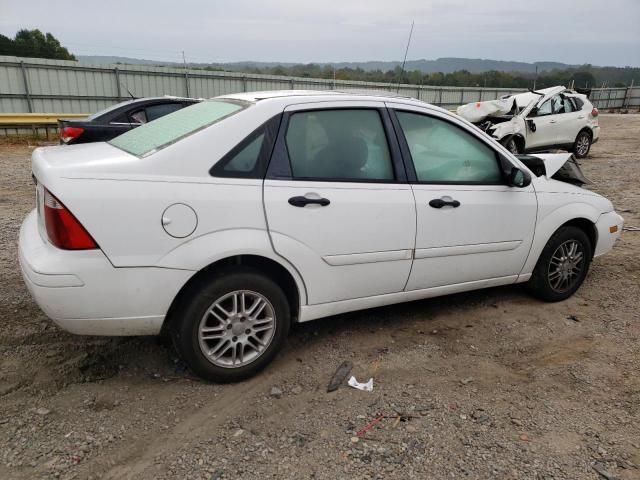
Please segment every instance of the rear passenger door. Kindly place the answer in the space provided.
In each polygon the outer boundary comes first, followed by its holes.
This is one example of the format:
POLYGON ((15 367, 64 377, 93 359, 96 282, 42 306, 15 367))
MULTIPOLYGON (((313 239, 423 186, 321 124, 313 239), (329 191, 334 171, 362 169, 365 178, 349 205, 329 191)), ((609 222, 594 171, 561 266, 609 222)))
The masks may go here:
POLYGON ((346 102, 342 101, 290 106, 285 110, 264 185, 264 206, 271 240, 275 251, 298 269, 307 287, 309 304, 318 304, 398 292, 404 289, 411 267, 415 236, 416 219, 414 198, 404 172, 397 142, 392 129, 388 113, 381 102, 346 102))

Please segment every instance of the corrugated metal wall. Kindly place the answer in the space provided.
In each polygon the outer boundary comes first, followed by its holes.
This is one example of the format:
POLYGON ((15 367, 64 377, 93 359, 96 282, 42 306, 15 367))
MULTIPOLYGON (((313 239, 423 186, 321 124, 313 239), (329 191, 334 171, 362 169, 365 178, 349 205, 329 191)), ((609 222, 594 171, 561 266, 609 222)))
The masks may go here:
POLYGON ((136 97, 170 95, 208 98, 224 94, 248 91, 295 89, 326 90, 330 89, 353 90, 397 90, 400 94, 421 99, 427 102, 451 108, 463 103, 491 99, 521 90, 515 89, 497 89, 442 87, 408 85, 392 86, 381 83, 272 76, 177 68, 124 65, 103 66, 80 64, 76 62, 0 56, 0 113, 92 113, 119 101, 129 98, 128 90, 136 97))
MULTIPOLYGON (((210 98, 219 95, 247 91, 291 89, 396 90, 401 94, 412 97, 447 108, 453 108, 464 103, 492 99, 523 90, 468 87, 443 87, 408 85, 392 86, 382 83, 286 77, 177 68, 125 65, 86 65, 77 62, 0 56, 0 113, 92 113, 129 97, 128 90, 136 97, 170 95, 210 98)), ((592 95, 593 103, 600 108, 615 108, 640 106, 640 87, 630 88, 594 89, 592 95)))

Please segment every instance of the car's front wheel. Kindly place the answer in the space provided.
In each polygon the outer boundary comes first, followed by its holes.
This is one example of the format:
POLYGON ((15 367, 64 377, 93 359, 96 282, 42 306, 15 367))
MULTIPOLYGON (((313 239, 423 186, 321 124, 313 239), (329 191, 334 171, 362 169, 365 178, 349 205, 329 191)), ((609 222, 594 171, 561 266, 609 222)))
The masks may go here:
POLYGON ((529 287, 533 294, 543 300, 551 302, 564 300, 574 294, 584 281, 589 268, 592 256, 592 248, 591 243, 584 231, 574 226, 564 226, 557 230, 547 243, 541 254, 529 283, 529 287))
POLYGON ((230 382, 242 380, 255 374, 270 363, 282 346, 288 333, 290 324, 290 311, 286 296, 274 281, 254 270, 241 268, 223 273, 201 282, 190 290, 175 314, 171 326, 171 333, 174 344, 180 355, 197 375, 209 380, 219 382, 230 382))
POLYGON ((582 130, 578 135, 574 143, 573 152, 577 158, 585 158, 588 154, 590 150, 592 139, 591 135, 589 132, 582 130))

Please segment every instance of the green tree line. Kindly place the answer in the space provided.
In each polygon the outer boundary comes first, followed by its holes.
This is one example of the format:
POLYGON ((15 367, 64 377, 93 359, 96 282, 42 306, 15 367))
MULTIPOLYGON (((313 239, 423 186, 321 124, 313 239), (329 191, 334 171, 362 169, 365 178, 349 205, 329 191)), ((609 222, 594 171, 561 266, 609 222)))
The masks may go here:
POLYGON ((42 58, 68 60, 76 60, 75 56, 62 46, 58 40, 50 33, 43 33, 37 29, 32 30, 22 29, 16 33, 15 38, 10 38, 4 35, 0 34, 0 55, 7 55, 23 57, 42 58))
MULTIPOLYGON (((610 87, 627 87, 635 78, 636 84, 640 81, 640 68, 595 67, 588 65, 561 70, 544 71, 538 74, 515 72, 493 71, 474 73, 464 70, 447 73, 438 72, 426 73, 417 70, 402 72, 400 67, 386 71, 376 70, 366 71, 360 68, 341 68, 335 69, 330 65, 321 65, 312 63, 289 66, 278 65, 273 67, 249 67, 234 69, 246 73, 265 74, 330 79, 363 81, 387 83, 391 86, 401 83, 419 85, 473 87, 504 88, 533 88, 542 88, 559 85, 591 88, 600 86, 604 83, 610 87)), ((213 70, 228 70, 229 68, 223 65, 206 68, 213 70)))

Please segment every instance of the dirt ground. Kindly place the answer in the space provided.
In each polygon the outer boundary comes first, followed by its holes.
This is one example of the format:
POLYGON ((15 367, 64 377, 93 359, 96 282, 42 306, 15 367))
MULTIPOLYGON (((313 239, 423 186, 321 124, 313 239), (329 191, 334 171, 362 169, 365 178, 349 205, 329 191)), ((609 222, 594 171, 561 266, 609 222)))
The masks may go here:
MULTIPOLYGON (((640 479, 640 232, 626 231, 612 253, 595 261, 583 287, 569 301, 548 305, 531 298, 521 286, 505 287, 353 313, 297 326, 276 361, 260 376, 240 384, 218 385, 198 381, 176 360, 171 349, 157 339, 81 337, 65 333, 49 321, 30 298, 19 273, 16 247, 19 224, 35 203, 29 161, 33 145, 0 145, 0 414, 0 478, 123 479, 381 478, 460 479, 640 479), (353 373, 359 380, 374 379, 374 392, 363 392, 344 386, 332 393, 325 392, 329 378, 344 359, 353 362, 353 373), (387 416, 360 438, 355 434, 380 414, 387 416)), ((602 115, 602 136, 582 168, 595 184, 591 187, 610 198, 629 226, 640 226, 640 115, 602 115)))

